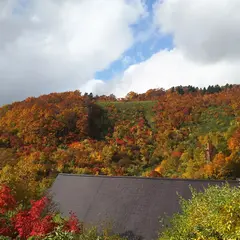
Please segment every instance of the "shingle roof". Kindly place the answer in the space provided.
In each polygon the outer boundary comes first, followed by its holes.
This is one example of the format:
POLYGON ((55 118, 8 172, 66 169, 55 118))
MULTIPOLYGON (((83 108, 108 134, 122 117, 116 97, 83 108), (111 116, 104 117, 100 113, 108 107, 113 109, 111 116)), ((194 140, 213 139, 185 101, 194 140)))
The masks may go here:
MULTIPOLYGON (((58 206, 63 215, 68 216, 70 210, 76 213, 80 220, 85 223, 97 225, 112 222, 114 232, 122 234, 128 234, 132 236, 128 239, 147 239, 145 240, 157 239, 158 233, 161 229, 161 225, 159 221, 160 217, 164 217, 165 212, 169 216, 179 210, 179 199, 177 192, 186 199, 191 197, 189 185, 199 191, 209 185, 221 185, 225 181, 196 180, 178 179, 153 178, 135 177, 119 177, 64 174, 59 174, 50 190, 53 195, 53 200, 58 206)), ((239 182, 235 181, 227 181, 232 186, 239 186, 239 182)))

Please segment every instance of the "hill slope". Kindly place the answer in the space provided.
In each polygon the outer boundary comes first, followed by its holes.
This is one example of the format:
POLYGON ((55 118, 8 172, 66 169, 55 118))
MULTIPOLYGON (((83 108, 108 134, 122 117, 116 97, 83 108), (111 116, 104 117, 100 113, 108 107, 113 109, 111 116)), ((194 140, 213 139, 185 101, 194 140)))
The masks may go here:
POLYGON ((55 93, 34 98, 29 98, 24 101, 4 106, 0 110, 0 182, 6 182, 19 189, 19 194, 37 196, 48 186, 59 172, 95 174, 148 176, 186 178, 210 178, 214 179, 233 178, 240 176, 240 123, 240 87, 236 85, 230 88, 225 88, 212 94, 198 90, 185 90, 149 91, 144 95, 139 96, 132 94, 132 99, 118 100, 95 99, 87 95, 82 96, 80 92, 55 93))

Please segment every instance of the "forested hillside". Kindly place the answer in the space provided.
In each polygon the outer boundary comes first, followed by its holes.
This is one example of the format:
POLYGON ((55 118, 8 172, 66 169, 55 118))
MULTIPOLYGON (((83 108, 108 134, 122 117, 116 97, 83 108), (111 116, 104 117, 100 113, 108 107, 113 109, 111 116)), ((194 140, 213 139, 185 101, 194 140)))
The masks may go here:
POLYGON ((205 178, 216 179, 235 178, 240 176, 240 85, 227 85, 223 87, 213 86, 202 89, 191 87, 176 87, 168 90, 158 89, 152 89, 143 94, 131 92, 123 99, 116 99, 115 95, 105 96, 94 96, 90 94, 83 94, 79 91, 60 93, 54 93, 36 98, 30 97, 24 101, 2 106, 0 112, 0 183, 5 183, 17 192, 17 198, 21 200, 37 199, 51 183, 59 172, 86 174, 129 175, 180 178, 205 178))

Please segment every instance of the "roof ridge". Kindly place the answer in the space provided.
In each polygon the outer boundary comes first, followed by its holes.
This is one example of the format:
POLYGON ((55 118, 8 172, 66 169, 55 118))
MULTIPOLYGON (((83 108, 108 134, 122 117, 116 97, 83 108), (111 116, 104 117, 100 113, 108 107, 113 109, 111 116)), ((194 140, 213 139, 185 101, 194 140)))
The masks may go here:
POLYGON ((237 183, 237 181, 240 185, 240 181, 236 180, 224 180, 206 179, 193 179, 175 178, 156 178, 150 177, 132 176, 116 176, 98 175, 78 174, 68 173, 67 173, 59 173, 58 175, 68 176, 83 177, 101 178, 129 178, 142 180, 144 179, 148 180, 165 181, 188 181, 199 182, 197 181, 204 182, 224 182, 237 183))

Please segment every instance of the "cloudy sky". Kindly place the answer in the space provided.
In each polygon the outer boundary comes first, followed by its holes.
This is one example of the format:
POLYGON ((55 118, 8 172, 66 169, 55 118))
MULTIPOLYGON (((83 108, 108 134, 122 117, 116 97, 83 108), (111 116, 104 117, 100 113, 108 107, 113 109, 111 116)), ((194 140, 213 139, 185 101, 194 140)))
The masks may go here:
POLYGON ((240 83, 240 0, 90 0, 0 0, 0 105, 24 99, 29 96, 37 96, 45 93, 66 91, 78 89, 83 92, 92 92, 96 94, 108 94, 113 93, 119 97, 125 96, 129 91, 144 92, 149 89, 160 87, 167 88, 178 85, 206 86, 212 84, 240 83))

